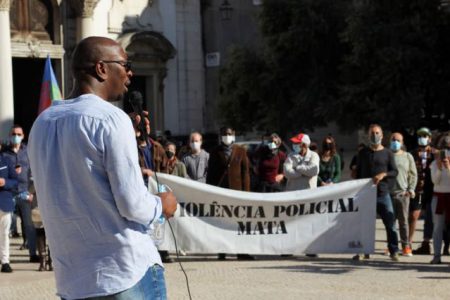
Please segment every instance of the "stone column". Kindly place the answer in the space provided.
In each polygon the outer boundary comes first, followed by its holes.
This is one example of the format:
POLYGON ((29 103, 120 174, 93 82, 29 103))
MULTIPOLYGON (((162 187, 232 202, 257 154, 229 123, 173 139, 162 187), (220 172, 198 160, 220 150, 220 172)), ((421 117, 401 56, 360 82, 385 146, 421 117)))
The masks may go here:
POLYGON ((10 0, 0 0, 0 75, 0 140, 7 139, 9 132, 14 120, 14 104, 13 93, 12 58, 11 48, 10 27, 10 19, 9 14, 10 4, 10 0))
POLYGON ((73 0, 74 8, 78 11, 77 26, 77 40, 79 41, 89 36, 95 35, 96 33, 95 25, 93 20, 93 16, 94 10, 99 0, 73 0))

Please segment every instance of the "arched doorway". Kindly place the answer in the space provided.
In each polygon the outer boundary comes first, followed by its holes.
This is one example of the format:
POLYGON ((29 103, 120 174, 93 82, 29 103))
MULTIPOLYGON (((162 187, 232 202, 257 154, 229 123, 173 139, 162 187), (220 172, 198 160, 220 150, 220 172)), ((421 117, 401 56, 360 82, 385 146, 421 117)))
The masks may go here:
POLYGON ((62 83, 63 74, 62 63, 64 52, 61 36, 60 8, 57 0, 16 0, 11 2, 10 13, 11 51, 12 56, 13 74, 14 118, 14 122, 23 126, 27 134, 37 116, 42 76, 43 76, 46 55, 50 55, 52 59, 52 64, 61 89, 63 88, 62 83))
MULTIPOLYGON (((164 79, 167 74, 166 62, 175 56, 176 51, 172 44, 162 34, 152 31, 142 31, 140 32, 132 32, 124 34, 118 40, 127 53, 129 58, 132 62, 134 75, 131 86, 128 90, 138 90, 144 95, 144 108, 150 112, 150 120, 153 133, 164 130, 164 79)), ((125 101, 123 107, 126 112, 132 111, 129 103, 125 101)))

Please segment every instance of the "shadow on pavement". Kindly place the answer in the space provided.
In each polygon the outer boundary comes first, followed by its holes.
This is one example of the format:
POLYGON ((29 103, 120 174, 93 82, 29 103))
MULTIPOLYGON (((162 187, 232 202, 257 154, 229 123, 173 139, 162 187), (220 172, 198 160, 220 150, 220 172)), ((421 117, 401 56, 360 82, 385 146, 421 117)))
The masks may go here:
MULTIPOLYGON (((370 259, 371 260, 353 261, 350 256, 348 259, 344 258, 315 258, 314 260, 303 258, 294 258, 292 262, 298 262, 299 264, 291 265, 285 265, 265 267, 254 267, 249 269, 275 269, 284 270, 288 272, 302 272, 309 273, 332 274, 338 275, 351 272, 360 269, 374 269, 388 271, 407 271, 411 270, 423 273, 450 273, 450 269, 447 264, 436 265, 432 265, 428 263, 412 262, 412 263, 403 261, 397 262, 393 262, 388 259, 384 260, 370 259), (302 261, 308 264, 300 264, 302 261)), ((428 279, 439 278, 430 276, 428 279)), ((446 276, 442 279, 450 278, 446 276)), ((427 279, 427 277, 419 277, 423 278, 427 279)))

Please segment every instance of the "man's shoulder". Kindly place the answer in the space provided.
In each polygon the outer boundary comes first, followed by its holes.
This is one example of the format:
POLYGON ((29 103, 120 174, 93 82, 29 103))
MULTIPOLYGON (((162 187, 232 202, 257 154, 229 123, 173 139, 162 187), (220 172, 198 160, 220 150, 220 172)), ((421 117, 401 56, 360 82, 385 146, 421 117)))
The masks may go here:
POLYGON ((11 156, 14 155, 15 157, 15 152, 12 150, 10 145, 8 145, 6 146, 2 149, 0 153, 3 155, 7 156, 11 156))
POLYGON ((246 149, 242 146, 241 145, 233 144, 232 149, 236 154, 241 154, 246 153, 246 149))
POLYGON ((152 144, 155 148, 163 148, 162 144, 157 141, 153 139, 149 138, 152 144))
POLYGON ((78 117, 82 118, 84 117, 96 119, 108 119, 112 118, 115 120, 122 120, 128 117, 126 113, 121 109, 96 95, 92 94, 84 94, 72 99, 60 100, 55 101, 53 105, 41 113, 38 119, 45 119, 43 120, 70 117, 78 117))
POLYGON ((315 160, 320 160, 320 157, 318 153, 314 151, 310 150, 310 157, 315 160))

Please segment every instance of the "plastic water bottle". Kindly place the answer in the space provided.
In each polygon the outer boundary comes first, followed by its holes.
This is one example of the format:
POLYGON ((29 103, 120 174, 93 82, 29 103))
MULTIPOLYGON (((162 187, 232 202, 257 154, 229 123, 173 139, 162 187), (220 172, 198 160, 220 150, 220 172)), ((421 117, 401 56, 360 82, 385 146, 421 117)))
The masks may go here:
MULTIPOLYGON (((153 221, 152 225, 153 227, 150 232, 150 234, 154 242, 157 246, 163 243, 164 242, 165 232, 165 218, 163 214, 162 213, 158 219, 153 221)), ((159 193, 166 192, 167 189, 166 189, 165 185, 159 184, 158 185, 158 191, 159 193)))
POLYGON ((155 245, 157 245, 157 246, 163 243, 164 242, 165 232, 165 219, 164 215, 161 214, 161 215, 158 219, 153 222, 153 229, 151 232, 152 239, 154 240, 155 245))

